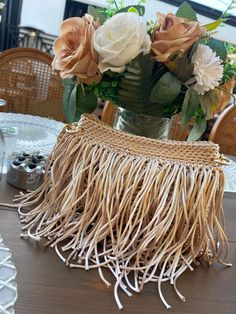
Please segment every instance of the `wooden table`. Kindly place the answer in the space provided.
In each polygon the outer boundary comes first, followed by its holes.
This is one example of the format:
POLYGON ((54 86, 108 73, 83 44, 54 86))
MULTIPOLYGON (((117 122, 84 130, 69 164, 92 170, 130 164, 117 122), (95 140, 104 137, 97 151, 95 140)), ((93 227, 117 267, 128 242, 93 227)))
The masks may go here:
MULTIPOLYGON (((13 260, 17 269, 18 298, 15 306, 16 314, 103 314, 120 313, 116 306, 113 296, 113 289, 105 286, 101 281, 95 269, 89 271, 74 269, 68 269, 58 258, 54 251, 30 240, 20 239, 20 223, 16 212, 0 207, 0 231, 5 243, 11 250, 13 254, 13 260)), ((224 201, 226 221, 226 229, 230 246, 230 252, 227 260, 233 263, 233 267, 224 267, 216 263, 212 267, 200 266, 193 272, 188 271, 181 276, 178 282, 179 289, 186 297, 186 303, 181 302, 169 284, 163 284, 163 291, 167 301, 172 305, 172 310, 166 310, 159 298, 156 284, 147 284, 143 292, 130 298, 120 293, 124 308, 123 312, 130 314, 157 314, 167 313, 184 314, 236 314, 236 194, 225 194, 224 201)), ((0 202, 9 202, 17 190, 4 183, 4 177, 0 185, 0 202)))

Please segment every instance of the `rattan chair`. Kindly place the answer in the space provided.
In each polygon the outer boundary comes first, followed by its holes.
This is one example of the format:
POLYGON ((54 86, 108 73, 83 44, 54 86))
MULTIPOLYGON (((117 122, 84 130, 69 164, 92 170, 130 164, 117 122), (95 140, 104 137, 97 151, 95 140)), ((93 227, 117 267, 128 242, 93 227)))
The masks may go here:
MULTIPOLYGON (((179 122, 180 122, 180 116, 178 115, 174 115, 174 117, 172 118, 170 130, 169 135, 169 139, 172 140, 180 140, 178 141, 186 140, 188 136, 189 132, 189 129, 187 128, 182 128, 182 127, 179 122)), ((101 118, 102 121, 112 126, 113 126, 115 120, 116 112, 116 107, 112 105, 113 104, 109 101, 107 101, 104 107, 101 118)))
POLYGON ((2 111, 35 115, 51 118, 58 120, 63 120, 62 96, 63 90, 61 79, 58 73, 51 69, 52 56, 49 55, 39 50, 30 48, 15 48, 4 51, 0 56, 0 98, 7 100, 7 105, 1 108, 2 111))
POLYGON ((209 136, 209 140, 215 143, 219 144, 221 153, 232 155, 236 155, 236 109, 234 105, 235 104, 232 104, 223 111, 218 117, 213 126, 209 136))

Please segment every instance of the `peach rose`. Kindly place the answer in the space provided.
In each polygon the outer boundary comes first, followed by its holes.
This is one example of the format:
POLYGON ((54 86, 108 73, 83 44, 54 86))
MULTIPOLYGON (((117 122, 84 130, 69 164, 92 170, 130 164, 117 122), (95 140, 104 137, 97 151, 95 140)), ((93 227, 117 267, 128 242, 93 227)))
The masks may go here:
POLYGON ((173 14, 169 13, 170 14, 165 15, 158 13, 158 23, 152 34, 152 44, 151 48, 155 57, 156 61, 162 62, 166 62, 171 55, 172 54, 178 52, 184 52, 190 48, 205 31, 204 27, 200 27, 199 22, 177 17, 173 14))
POLYGON ((60 76, 63 78, 77 76, 81 82, 88 84, 94 82, 98 83, 101 79, 101 74, 98 68, 98 55, 92 45, 92 37, 95 31, 100 25, 99 21, 94 21, 92 15, 87 14, 81 18, 77 17, 70 18, 62 22, 59 37, 55 41, 53 46, 55 55, 52 65, 53 68, 60 71, 60 76))

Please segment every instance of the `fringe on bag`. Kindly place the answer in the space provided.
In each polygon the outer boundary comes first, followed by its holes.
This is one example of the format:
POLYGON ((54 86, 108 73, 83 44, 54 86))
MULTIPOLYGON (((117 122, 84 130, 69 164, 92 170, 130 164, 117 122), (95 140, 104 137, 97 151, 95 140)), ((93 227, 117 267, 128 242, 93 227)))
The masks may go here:
POLYGON ((228 250, 227 240, 223 228, 223 213, 222 204, 224 177, 221 166, 218 162, 219 156, 217 145, 205 142, 191 143, 152 140, 134 136, 113 130, 87 115, 77 124, 66 126, 62 132, 47 164, 44 182, 36 191, 16 197, 20 205, 19 212, 21 220, 24 224, 22 236, 31 238, 37 241, 44 237, 48 240, 47 244, 54 248, 61 260, 71 267, 88 269, 97 268, 101 278, 106 285, 111 286, 104 275, 103 268, 108 268, 115 278, 114 294, 118 307, 123 308, 117 292, 120 287, 129 297, 134 292, 140 292, 145 284, 151 281, 157 282, 160 298, 166 307, 170 308, 162 293, 162 282, 170 281, 180 299, 185 300, 176 285, 177 278, 187 269, 193 270, 193 266, 203 261, 210 264, 215 261, 223 262, 228 250), (35 207, 30 212, 22 209, 28 207, 35 207))

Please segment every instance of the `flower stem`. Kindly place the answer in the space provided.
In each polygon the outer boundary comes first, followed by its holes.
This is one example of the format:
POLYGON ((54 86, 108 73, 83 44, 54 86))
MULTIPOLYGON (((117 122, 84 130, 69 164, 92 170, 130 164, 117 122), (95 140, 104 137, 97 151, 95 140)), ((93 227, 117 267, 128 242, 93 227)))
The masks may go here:
POLYGON ((117 10, 119 10, 119 8, 115 0, 114 3, 117 10))
POLYGON ((222 90, 222 91, 227 93, 230 94, 233 98, 234 105, 236 108, 236 98, 234 94, 228 91, 228 90, 221 87, 216 87, 217 89, 222 90))

